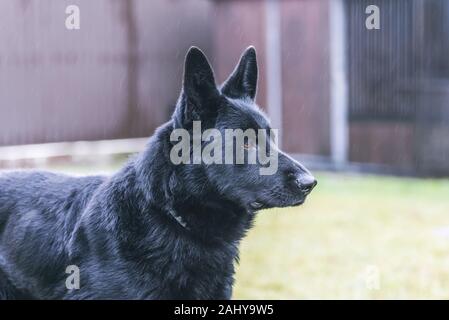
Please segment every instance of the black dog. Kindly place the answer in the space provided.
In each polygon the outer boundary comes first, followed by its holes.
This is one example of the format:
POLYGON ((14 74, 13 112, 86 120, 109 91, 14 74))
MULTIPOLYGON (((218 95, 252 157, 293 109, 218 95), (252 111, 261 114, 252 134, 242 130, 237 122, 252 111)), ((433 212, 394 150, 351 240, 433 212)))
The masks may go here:
POLYGON ((45 172, 20 172, 6 173, 0 176, 0 298, 61 299, 229 299, 232 293, 234 262, 238 255, 239 242, 250 227, 256 210, 266 208, 300 205, 317 182, 305 168, 282 152, 278 152, 278 171, 271 175, 261 175, 257 164, 222 165, 190 164, 174 165, 169 157, 173 145, 170 136, 174 128, 183 128, 191 132, 193 120, 201 121, 202 129, 215 128, 269 129, 269 122, 254 103, 258 73, 255 49, 251 47, 245 51, 235 71, 220 88, 216 86, 212 69, 203 53, 198 48, 191 48, 186 56, 183 89, 171 120, 159 128, 149 142, 146 150, 131 160, 117 173, 112 176, 73 177, 45 172), (66 288, 67 266, 79 267, 80 288, 66 288))

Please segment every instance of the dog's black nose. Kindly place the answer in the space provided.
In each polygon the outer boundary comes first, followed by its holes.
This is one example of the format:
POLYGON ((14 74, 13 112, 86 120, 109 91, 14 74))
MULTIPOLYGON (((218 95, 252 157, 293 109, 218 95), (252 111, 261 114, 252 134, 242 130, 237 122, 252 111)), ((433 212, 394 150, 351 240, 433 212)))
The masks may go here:
POLYGON ((306 195, 308 195, 317 184, 317 180, 312 176, 306 175, 308 176, 302 177, 299 180, 299 185, 302 192, 306 195))
POLYGON ((289 177, 293 179, 296 185, 304 195, 308 195, 317 184, 316 180, 312 175, 308 174, 302 174, 298 176, 294 174, 289 174, 289 177))

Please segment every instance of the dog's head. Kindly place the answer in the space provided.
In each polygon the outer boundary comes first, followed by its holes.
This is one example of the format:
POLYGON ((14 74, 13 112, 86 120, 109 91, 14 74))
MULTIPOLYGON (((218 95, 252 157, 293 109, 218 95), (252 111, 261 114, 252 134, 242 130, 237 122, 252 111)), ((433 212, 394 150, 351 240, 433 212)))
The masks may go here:
MULTIPOLYGON (((187 162, 181 166, 182 176, 193 181, 199 180, 198 186, 191 186, 199 191, 206 183, 223 197, 253 210, 267 208, 293 206, 301 204, 316 185, 316 180, 306 168, 286 154, 279 150, 275 142, 276 136, 271 127, 268 119, 255 103, 258 75, 258 69, 255 49, 251 47, 244 52, 237 66, 230 76, 221 86, 217 87, 212 69, 205 55, 197 48, 193 47, 188 52, 185 61, 183 88, 173 116, 174 129, 180 130, 172 140, 173 144, 181 138, 188 135, 189 148, 182 150, 188 153, 187 162), (195 134, 201 150, 195 149, 195 134), (196 175, 201 175, 203 179, 198 179, 196 175), (238 155, 243 155, 243 161, 238 155), (200 156, 204 158, 195 161, 200 156), (210 157, 205 161, 206 156, 210 157)), ((180 149, 178 145, 173 154, 178 154, 180 149)))

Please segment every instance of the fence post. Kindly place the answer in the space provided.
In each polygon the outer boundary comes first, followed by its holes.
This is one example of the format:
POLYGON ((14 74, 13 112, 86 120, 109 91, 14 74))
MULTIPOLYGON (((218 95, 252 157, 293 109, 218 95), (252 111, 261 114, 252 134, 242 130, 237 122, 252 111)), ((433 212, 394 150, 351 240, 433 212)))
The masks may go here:
POLYGON ((349 138, 348 119, 348 96, 346 68, 346 40, 344 0, 329 0, 330 38, 330 67, 331 77, 330 124, 331 157, 336 169, 341 168, 348 162, 348 142, 349 138))

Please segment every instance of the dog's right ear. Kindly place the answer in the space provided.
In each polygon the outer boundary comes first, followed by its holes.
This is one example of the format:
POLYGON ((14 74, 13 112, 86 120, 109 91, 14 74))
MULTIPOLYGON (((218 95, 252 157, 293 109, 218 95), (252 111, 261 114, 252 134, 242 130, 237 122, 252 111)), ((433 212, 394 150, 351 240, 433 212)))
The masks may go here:
POLYGON ((185 59, 183 86, 181 94, 176 111, 181 118, 182 124, 197 120, 202 120, 203 117, 216 112, 215 108, 216 106, 215 100, 220 95, 216 85, 213 71, 204 53, 198 47, 191 47, 188 52, 185 59))

